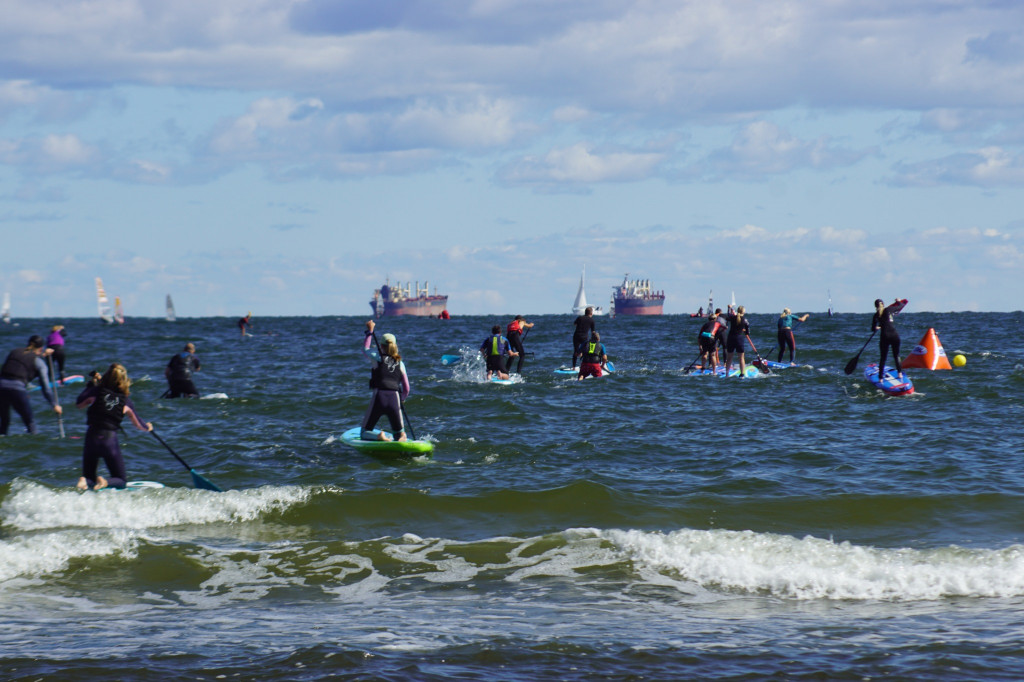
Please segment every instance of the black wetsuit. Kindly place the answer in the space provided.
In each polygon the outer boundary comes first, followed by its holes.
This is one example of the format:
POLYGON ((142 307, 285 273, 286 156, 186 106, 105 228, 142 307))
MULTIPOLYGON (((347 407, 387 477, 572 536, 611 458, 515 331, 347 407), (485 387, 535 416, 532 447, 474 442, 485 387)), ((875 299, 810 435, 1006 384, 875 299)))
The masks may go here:
POLYGON ((50 380, 45 364, 40 356, 30 349, 20 348, 10 352, 0 369, 0 435, 6 435, 10 424, 10 410, 12 409, 19 415, 26 427, 27 432, 33 434, 38 432, 27 390, 28 383, 35 379, 39 378, 44 397, 54 407, 57 403, 49 384, 50 380))
POLYGON ((573 337, 573 353, 572 366, 575 367, 579 356, 578 350, 580 346, 588 341, 592 332, 596 329, 595 321, 592 316, 580 315, 574 320, 575 329, 573 337))
POLYGON ((134 406, 129 398, 124 394, 90 384, 75 400, 79 404, 91 397, 96 399, 87 409, 87 429, 84 440, 82 466, 82 475, 87 481, 89 488, 93 488, 97 480, 97 469, 99 460, 103 459, 109 471, 107 482, 109 488, 124 488, 127 480, 126 468, 117 436, 117 431, 124 417, 124 410, 126 406, 134 410, 134 406))
POLYGON ((736 353, 745 354, 745 349, 744 341, 749 332, 749 324, 744 316, 741 320, 739 315, 732 313, 728 315, 730 323, 727 339, 726 348, 727 353, 736 353))
MULTIPOLYGON (((507 328, 507 339, 511 350, 518 353, 518 362, 516 372, 521 374, 525 355, 525 350, 523 344, 523 339, 525 335, 521 328, 510 324, 507 328)), ((506 373, 510 372, 513 363, 517 358, 510 355, 507 360, 505 368, 506 373)))
POLYGON ((872 331, 881 330, 879 346, 880 350, 879 377, 883 376, 888 354, 891 348, 893 355, 893 359, 897 372, 902 373, 902 367, 900 357, 901 340, 894 324, 894 316, 898 310, 894 310, 894 306, 888 306, 880 314, 876 312, 872 320, 872 331))
POLYGON ((172 357, 167 366, 169 370, 168 379, 169 388, 166 396, 170 398, 185 397, 198 397, 199 393, 192 380, 193 372, 200 370, 200 360, 193 354, 183 351, 172 357))

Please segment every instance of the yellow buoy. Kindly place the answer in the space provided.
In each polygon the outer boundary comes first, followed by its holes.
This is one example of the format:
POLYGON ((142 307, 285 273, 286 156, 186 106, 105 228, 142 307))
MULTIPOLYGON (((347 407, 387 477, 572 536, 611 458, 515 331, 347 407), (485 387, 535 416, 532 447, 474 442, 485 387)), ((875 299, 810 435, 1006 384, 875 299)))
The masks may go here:
POLYGON ((953 364, 957 367, 961 367, 965 366, 966 362, 966 357, 961 354, 956 354, 953 359, 953 364))

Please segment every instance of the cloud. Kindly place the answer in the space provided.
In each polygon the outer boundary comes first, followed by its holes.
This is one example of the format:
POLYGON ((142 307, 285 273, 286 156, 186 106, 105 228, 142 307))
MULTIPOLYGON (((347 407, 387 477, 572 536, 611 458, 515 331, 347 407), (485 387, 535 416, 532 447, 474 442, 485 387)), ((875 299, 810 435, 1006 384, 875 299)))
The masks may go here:
POLYGON ((579 143, 570 147, 553 149, 542 157, 528 156, 508 165, 499 172, 499 179, 504 183, 512 185, 520 184, 549 189, 561 185, 571 186, 597 183, 638 181, 649 178, 659 163, 665 158, 664 154, 658 153, 627 151, 609 151, 594 152, 587 143, 579 143))
POLYGON ((894 166, 895 175, 891 180, 895 185, 926 187, 945 185, 966 185, 982 187, 1016 187, 1024 185, 1024 154, 1014 153, 999 147, 991 146, 968 153, 959 153, 936 159, 913 163, 901 163, 894 166))

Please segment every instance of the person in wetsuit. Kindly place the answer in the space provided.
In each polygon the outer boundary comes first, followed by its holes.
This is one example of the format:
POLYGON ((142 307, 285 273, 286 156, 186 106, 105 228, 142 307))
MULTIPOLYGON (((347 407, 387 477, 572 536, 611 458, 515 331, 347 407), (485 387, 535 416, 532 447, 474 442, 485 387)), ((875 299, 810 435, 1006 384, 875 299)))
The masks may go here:
POLYGON ((41 336, 32 335, 25 348, 18 348, 11 351, 0 368, 0 436, 6 436, 10 423, 10 412, 12 408, 19 415, 26 427, 26 431, 31 434, 36 434, 37 430, 27 388, 31 381, 38 378, 44 396, 58 415, 62 414, 62 407, 57 403, 54 393, 51 389, 49 374, 43 356, 50 352, 43 349, 44 342, 41 336))
POLYGON ((371 361, 371 373, 370 386, 374 391, 361 427, 361 439, 366 440, 396 441, 401 442, 407 440, 402 413, 402 403, 408 396, 411 390, 405 366, 398 349, 396 336, 389 333, 383 335, 379 350, 371 347, 374 341, 373 331, 376 324, 371 320, 366 323, 367 329, 364 339, 363 353, 371 361), (373 431, 380 418, 386 416, 394 436, 382 430, 375 436, 373 431))
POLYGON ((900 379, 904 379, 900 357, 901 338, 894 324, 894 317, 899 308, 896 303, 886 308, 882 299, 875 299, 875 313, 872 319, 872 332, 881 330, 879 346, 880 350, 879 379, 882 379, 885 374, 887 356, 891 348, 896 369, 900 379))
POLYGON ((795 337, 793 333, 794 320, 800 322, 804 322, 809 318, 809 314, 799 317, 792 314, 790 308, 784 308, 778 320, 778 331, 777 335, 779 348, 778 357, 778 362, 782 362, 783 355, 788 346, 789 352, 790 364, 795 366, 795 337))
POLYGON ((65 375, 64 371, 65 367, 65 329, 63 325, 54 325, 47 339, 47 349, 52 349, 51 356, 55 375, 52 379, 59 380, 62 386, 63 384, 65 375))
POLYGON ((501 335, 500 325, 493 325, 491 335, 484 340, 480 347, 480 353, 484 356, 486 365, 486 377, 489 381, 495 373, 499 379, 507 380, 509 376, 505 370, 505 358, 507 354, 509 361, 520 354, 512 350, 508 339, 501 335))
MULTIPOLYGON (((726 314, 722 312, 721 308, 716 308, 714 315, 718 325, 718 329, 715 333, 716 348, 714 350, 716 364, 721 360, 724 361, 724 357, 727 349, 727 343, 728 327, 729 321, 726 314), (721 357, 718 356, 721 352, 721 357)), ((730 308, 729 315, 732 312, 730 308)))
POLYGON ((737 306, 736 312, 727 315, 730 324, 726 344, 726 377, 731 369, 733 356, 738 353, 739 359, 740 377, 745 377, 745 347, 744 340, 749 333, 749 324, 745 318, 745 306, 737 306))
POLYGON ((98 490, 106 487, 124 488, 127 481, 126 469, 117 434, 124 416, 128 416, 139 431, 153 431, 153 425, 140 420, 130 396, 130 382, 125 367, 118 363, 112 363, 105 374, 97 378, 95 374, 92 380, 76 399, 76 406, 81 409, 87 408, 87 429, 84 440, 82 460, 82 475, 75 486, 81 490, 93 489, 98 490), (97 473, 98 463, 102 458, 108 468, 109 478, 105 479, 97 473))
POLYGON ((195 353, 195 345, 187 342, 183 351, 176 354, 171 358, 164 372, 170 386, 164 396, 170 398, 184 397, 199 398, 199 393, 192 380, 194 373, 200 371, 200 362, 195 353))
POLYGON ((247 312, 247 315, 239 319, 236 323, 240 330, 242 338, 246 336, 248 332, 248 329, 252 327, 251 319, 252 315, 251 312, 247 312))
POLYGON ((582 380, 589 376, 602 377, 602 367, 606 368, 607 362, 606 347, 601 343, 599 333, 595 330, 591 334, 588 340, 583 343, 578 350, 581 363, 578 375, 578 380, 582 380))
POLYGON ((576 368, 577 359, 579 358, 578 349, 588 340, 590 336, 596 329, 595 322, 593 318, 593 307, 587 307, 582 315, 578 316, 574 322, 572 369, 576 368))
POLYGON ((716 342, 719 331, 725 329, 717 316, 712 312, 700 329, 698 336, 698 344, 700 352, 701 369, 705 370, 709 368, 714 371, 718 364, 718 358, 716 350, 716 342))
MULTIPOLYGON (((528 330, 534 326, 534 323, 526 322, 522 315, 517 315, 513 321, 506 328, 508 342, 512 350, 516 352, 518 356, 518 361, 516 372, 521 374, 523 364, 525 357, 525 350, 523 344, 523 340, 528 330)), ((505 368, 505 372, 510 373, 515 357, 510 355, 507 360, 505 368)))

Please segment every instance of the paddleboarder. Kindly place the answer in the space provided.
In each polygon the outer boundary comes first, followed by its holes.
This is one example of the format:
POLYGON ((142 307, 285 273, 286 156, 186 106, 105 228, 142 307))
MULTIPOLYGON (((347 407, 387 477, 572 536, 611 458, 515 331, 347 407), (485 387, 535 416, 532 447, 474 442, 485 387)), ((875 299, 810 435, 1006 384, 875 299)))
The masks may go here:
POLYGON ((714 353, 716 365, 720 363, 724 359, 727 343, 727 337, 729 320, 721 308, 716 308, 714 314, 718 327, 715 333, 715 346, 714 353))
POLYGON ((153 431, 153 425, 140 419, 129 396, 131 383, 125 367, 118 363, 112 363, 104 375, 97 380, 94 372, 93 379, 76 399, 76 406, 80 409, 87 409, 87 429, 84 442, 82 460, 82 475, 75 486, 81 490, 110 488, 124 488, 127 480, 126 468, 116 433, 126 415, 140 431, 153 431), (102 458, 108 469, 109 477, 105 478, 97 474, 98 463, 102 458))
MULTIPOLYGON (((528 330, 534 327, 534 323, 528 323, 522 315, 517 315, 514 319, 507 327, 506 331, 509 344, 512 350, 516 351, 518 355, 518 361, 516 372, 521 374, 523 364, 525 357, 525 350, 523 344, 523 340, 528 330)), ((505 368, 506 373, 510 373, 512 365, 514 361, 514 356, 509 356, 505 368)))
POLYGON ((241 334, 243 338, 247 335, 252 335, 248 333, 248 329, 252 327, 251 319, 252 315, 251 311, 249 311, 246 316, 239 319, 236 323, 240 330, 241 334))
POLYGON ((363 420, 360 437, 364 440, 398 441, 402 442, 407 440, 403 418, 402 403, 408 396, 411 390, 405 366, 398 349, 395 334, 387 333, 382 336, 379 351, 373 347, 375 322, 369 319, 366 324, 367 329, 364 340, 363 352, 371 364, 371 373, 370 386, 373 390, 371 401, 363 420), (375 436, 373 431, 380 418, 387 416, 394 436, 382 430, 375 436))
POLYGON ((718 358, 716 350, 716 341, 719 331, 724 328, 719 319, 713 312, 707 318, 700 330, 698 336, 698 344, 700 353, 701 367, 702 371, 709 368, 713 371, 717 368, 718 362, 718 358))
POLYGON ((63 386, 65 374, 64 370, 65 366, 65 336, 66 334, 64 325, 54 325, 51 329, 51 331, 47 338, 47 349, 52 349, 51 358, 57 375, 52 380, 59 381, 63 386))
POLYGON ((904 378, 900 356, 901 339, 894 323, 895 314, 903 307, 898 300, 886 308, 882 299, 875 299, 875 313, 872 319, 871 332, 881 331, 879 346, 880 350, 879 375, 880 380, 886 373, 886 363, 888 352, 892 350, 894 361, 899 380, 904 378))
POLYGON ((595 330, 591 334, 588 340, 582 344, 578 350, 581 362, 578 376, 578 380, 582 380, 589 376, 602 377, 602 368, 607 369, 607 358, 606 349, 603 343, 601 343, 599 333, 595 330))
POLYGON ((509 356, 509 361, 520 354, 511 349, 508 339, 501 335, 501 325, 493 325, 491 335, 484 340, 479 349, 485 359, 487 372, 485 377, 489 381, 495 373, 499 379, 506 380, 510 377, 505 370, 505 356, 509 356))
POLYGON ((38 378, 44 397, 50 404, 58 415, 62 415, 62 407, 57 403, 54 392, 51 390, 49 372, 42 356, 49 354, 50 350, 44 350, 44 342, 42 336, 34 335, 29 338, 27 347, 14 349, 9 353, 0 369, 0 436, 6 436, 10 423, 10 412, 12 408, 19 415, 26 427, 26 431, 31 434, 36 434, 37 430, 27 388, 31 381, 38 378))
POLYGON ((578 349, 588 340, 590 336, 596 329, 593 317, 593 307, 588 306, 585 310, 583 315, 578 316, 574 321, 573 348, 572 369, 576 368, 577 359, 579 358, 578 349))
POLYGON ((736 312, 729 312, 726 316, 729 322, 729 327, 726 344, 726 350, 725 375, 728 376, 732 365, 733 355, 739 354, 740 377, 745 377, 745 347, 744 340, 749 334, 749 324, 745 318, 745 306, 737 306, 736 312))
POLYGON ((795 366, 795 337, 793 333, 794 320, 802 323, 809 318, 809 313, 799 317, 792 314, 788 307, 782 311, 778 320, 778 331, 777 335, 779 348, 778 355, 778 362, 782 362, 783 355, 788 346, 789 351, 790 365, 795 366))
POLYGON ((200 360, 195 354, 195 345, 188 342, 184 347, 183 351, 176 354, 171 358, 165 369, 165 376, 168 381, 169 387, 163 396, 170 398, 184 397, 191 398, 199 398, 199 393, 193 382, 192 378, 194 373, 200 371, 200 360))

